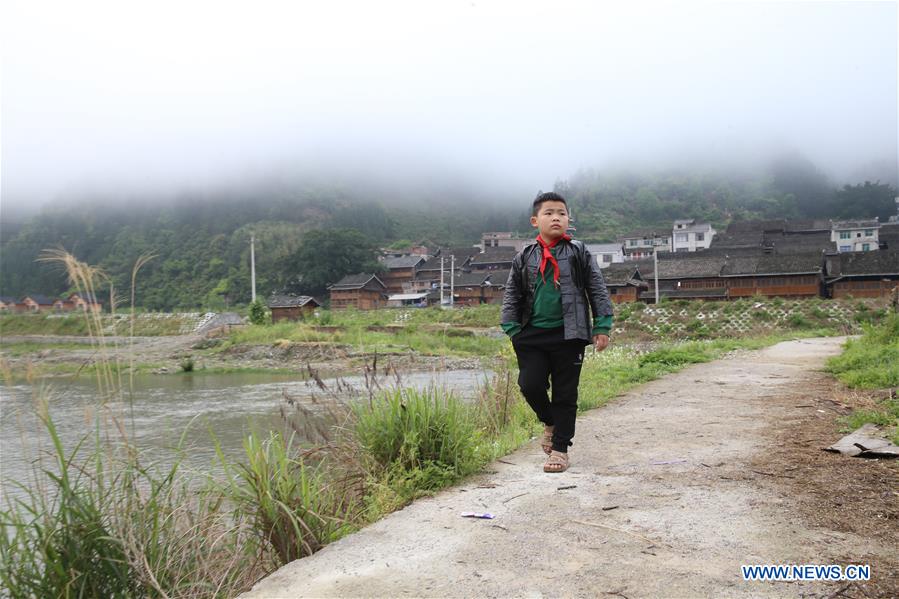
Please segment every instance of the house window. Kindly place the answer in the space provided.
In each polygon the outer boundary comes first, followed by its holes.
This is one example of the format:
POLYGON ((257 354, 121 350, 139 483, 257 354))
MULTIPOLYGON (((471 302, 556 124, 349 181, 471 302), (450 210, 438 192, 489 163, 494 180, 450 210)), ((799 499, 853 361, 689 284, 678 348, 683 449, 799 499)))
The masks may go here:
POLYGON ((844 232, 840 232, 840 239, 850 239, 851 237, 851 233, 847 231, 842 231, 844 232))
POLYGON ((676 241, 681 242, 687 242, 688 238, 687 234, 682 233, 678 233, 677 235, 676 233, 676 241))
POLYGON ((608 254, 603 254, 603 262, 606 263, 611 263, 612 261, 612 255, 608 254))
POLYGON ((696 236, 696 240, 699 241, 704 241, 704 233, 697 233, 696 236))
POLYGON ((870 251, 870 244, 868 243, 864 243, 862 246, 862 251, 866 251, 864 252, 870 251))
POLYGON ((864 235, 867 236, 873 236, 874 232, 873 229, 867 229, 864 231, 864 235))
POLYGON ((628 240, 628 243, 629 247, 636 247, 638 244, 638 240, 628 240))
POLYGON ((852 251, 852 247, 849 245, 843 245, 839 246, 839 251, 842 252, 848 252, 852 251))

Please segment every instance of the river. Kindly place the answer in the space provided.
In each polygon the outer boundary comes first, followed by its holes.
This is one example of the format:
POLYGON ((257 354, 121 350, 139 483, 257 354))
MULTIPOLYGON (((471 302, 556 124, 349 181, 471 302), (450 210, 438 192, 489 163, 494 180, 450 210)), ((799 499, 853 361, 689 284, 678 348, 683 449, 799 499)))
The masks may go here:
MULTIPOLYGON (((98 411, 98 386, 92 379, 47 380, 36 384, 0 385, 0 488, 6 494, 17 495, 12 481, 27 482, 35 460, 50 448, 49 437, 35 410, 36 397, 45 397, 64 446, 72 448, 95 428, 97 414, 115 414, 146 459, 172 460, 176 446, 183 435, 185 465, 205 473, 217 467, 213 435, 227 457, 239 460, 243 453, 242 441, 250 431, 284 430, 281 406, 300 419, 323 413, 324 398, 337 396, 346 401, 367 400, 366 379, 357 375, 323 381, 329 390, 324 392, 315 382, 295 376, 260 373, 218 374, 187 373, 175 375, 145 375, 135 378, 133 388, 123 398, 107 404, 108 409, 98 411)), ((491 374, 479 370, 449 370, 401 375, 401 386, 423 388, 433 385, 444 388, 463 398, 473 398, 491 374)), ((397 385, 396 376, 378 376, 378 386, 388 389, 397 385)))

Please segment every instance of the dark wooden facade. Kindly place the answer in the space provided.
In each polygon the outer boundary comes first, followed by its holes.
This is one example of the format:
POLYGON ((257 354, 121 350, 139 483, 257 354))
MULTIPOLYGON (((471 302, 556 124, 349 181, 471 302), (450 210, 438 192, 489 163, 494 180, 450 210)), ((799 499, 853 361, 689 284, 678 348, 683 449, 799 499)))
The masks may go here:
POLYGON ((368 310, 386 307, 387 287, 376 275, 364 273, 349 275, 330 287, 330 306, 332 310, 341 310, 351 308, 362 310, 368 310))
POLYGON ((303 320, 308 316, 312 314, 316 308, 320 307, 320 303, 314 298, 310 296, 273 295, 268 304, 272 317, 272 322, 275 323, 281 321, 296 321, 303 320))

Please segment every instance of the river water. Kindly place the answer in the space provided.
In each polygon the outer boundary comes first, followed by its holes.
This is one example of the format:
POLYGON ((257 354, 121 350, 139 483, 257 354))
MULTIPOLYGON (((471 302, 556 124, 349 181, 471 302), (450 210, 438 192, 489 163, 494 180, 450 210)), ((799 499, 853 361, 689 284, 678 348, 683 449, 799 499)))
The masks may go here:
MULTIPOLYGON (((120 400, 107 403, 107 409, 98 410, 98 388, 94 380, 83 379, 0 386, 0 490, 11 495, 18 494, 12 481, 27 482, 35 461, 51 448, 49 437, 34 408, 39 397, 45 399, 64 446, 71 448, 93 431, 99 415, 106 415, 104 427, 117 436, 115 423, 110 424, 108 416, 115 415, 127 433, 148 459, 171 460, 182 435, 185 465, 206 473, 218 466, 213 438, 217 438, 227 458, 240 459, 243 454, 242 441, 251 430, 267 435, 269 430, 285 430, 282 407, 296 420, 321 418, 329 397, 346 401, 368 401, 368 389, 388 389, 397 387, 396 376, 378 376, 376 385, 367 385, 364 377, 354 376, 323 380, 328 390, 323 390, 313 381, 292 376, 259 373, 219 374, 190 373, 174 375, 146 375, 135 378, 133 388, 120 400)), ((403 374, 400 379, 400 386, 423 389, 432 386, 444 388, 463 398, 474 398, 491 374, 477 369, 403 374)))

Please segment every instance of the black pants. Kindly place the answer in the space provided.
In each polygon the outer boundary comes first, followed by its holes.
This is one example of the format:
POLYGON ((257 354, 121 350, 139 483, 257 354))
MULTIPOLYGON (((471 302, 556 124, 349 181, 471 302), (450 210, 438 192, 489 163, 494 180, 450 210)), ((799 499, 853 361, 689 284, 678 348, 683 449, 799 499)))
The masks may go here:
POLYGON ((565 340, 563 328, 547 329, 528 326, 511 339, 517 356, 519 368, 519 386, 523 395, 541 422, 554 427, 552 449, 566 453, 574 435, 577 409, 578 386, 585 346, 588 342, 580 340, 565 340), (552 402, 547 394, 552 379, 552 402))

